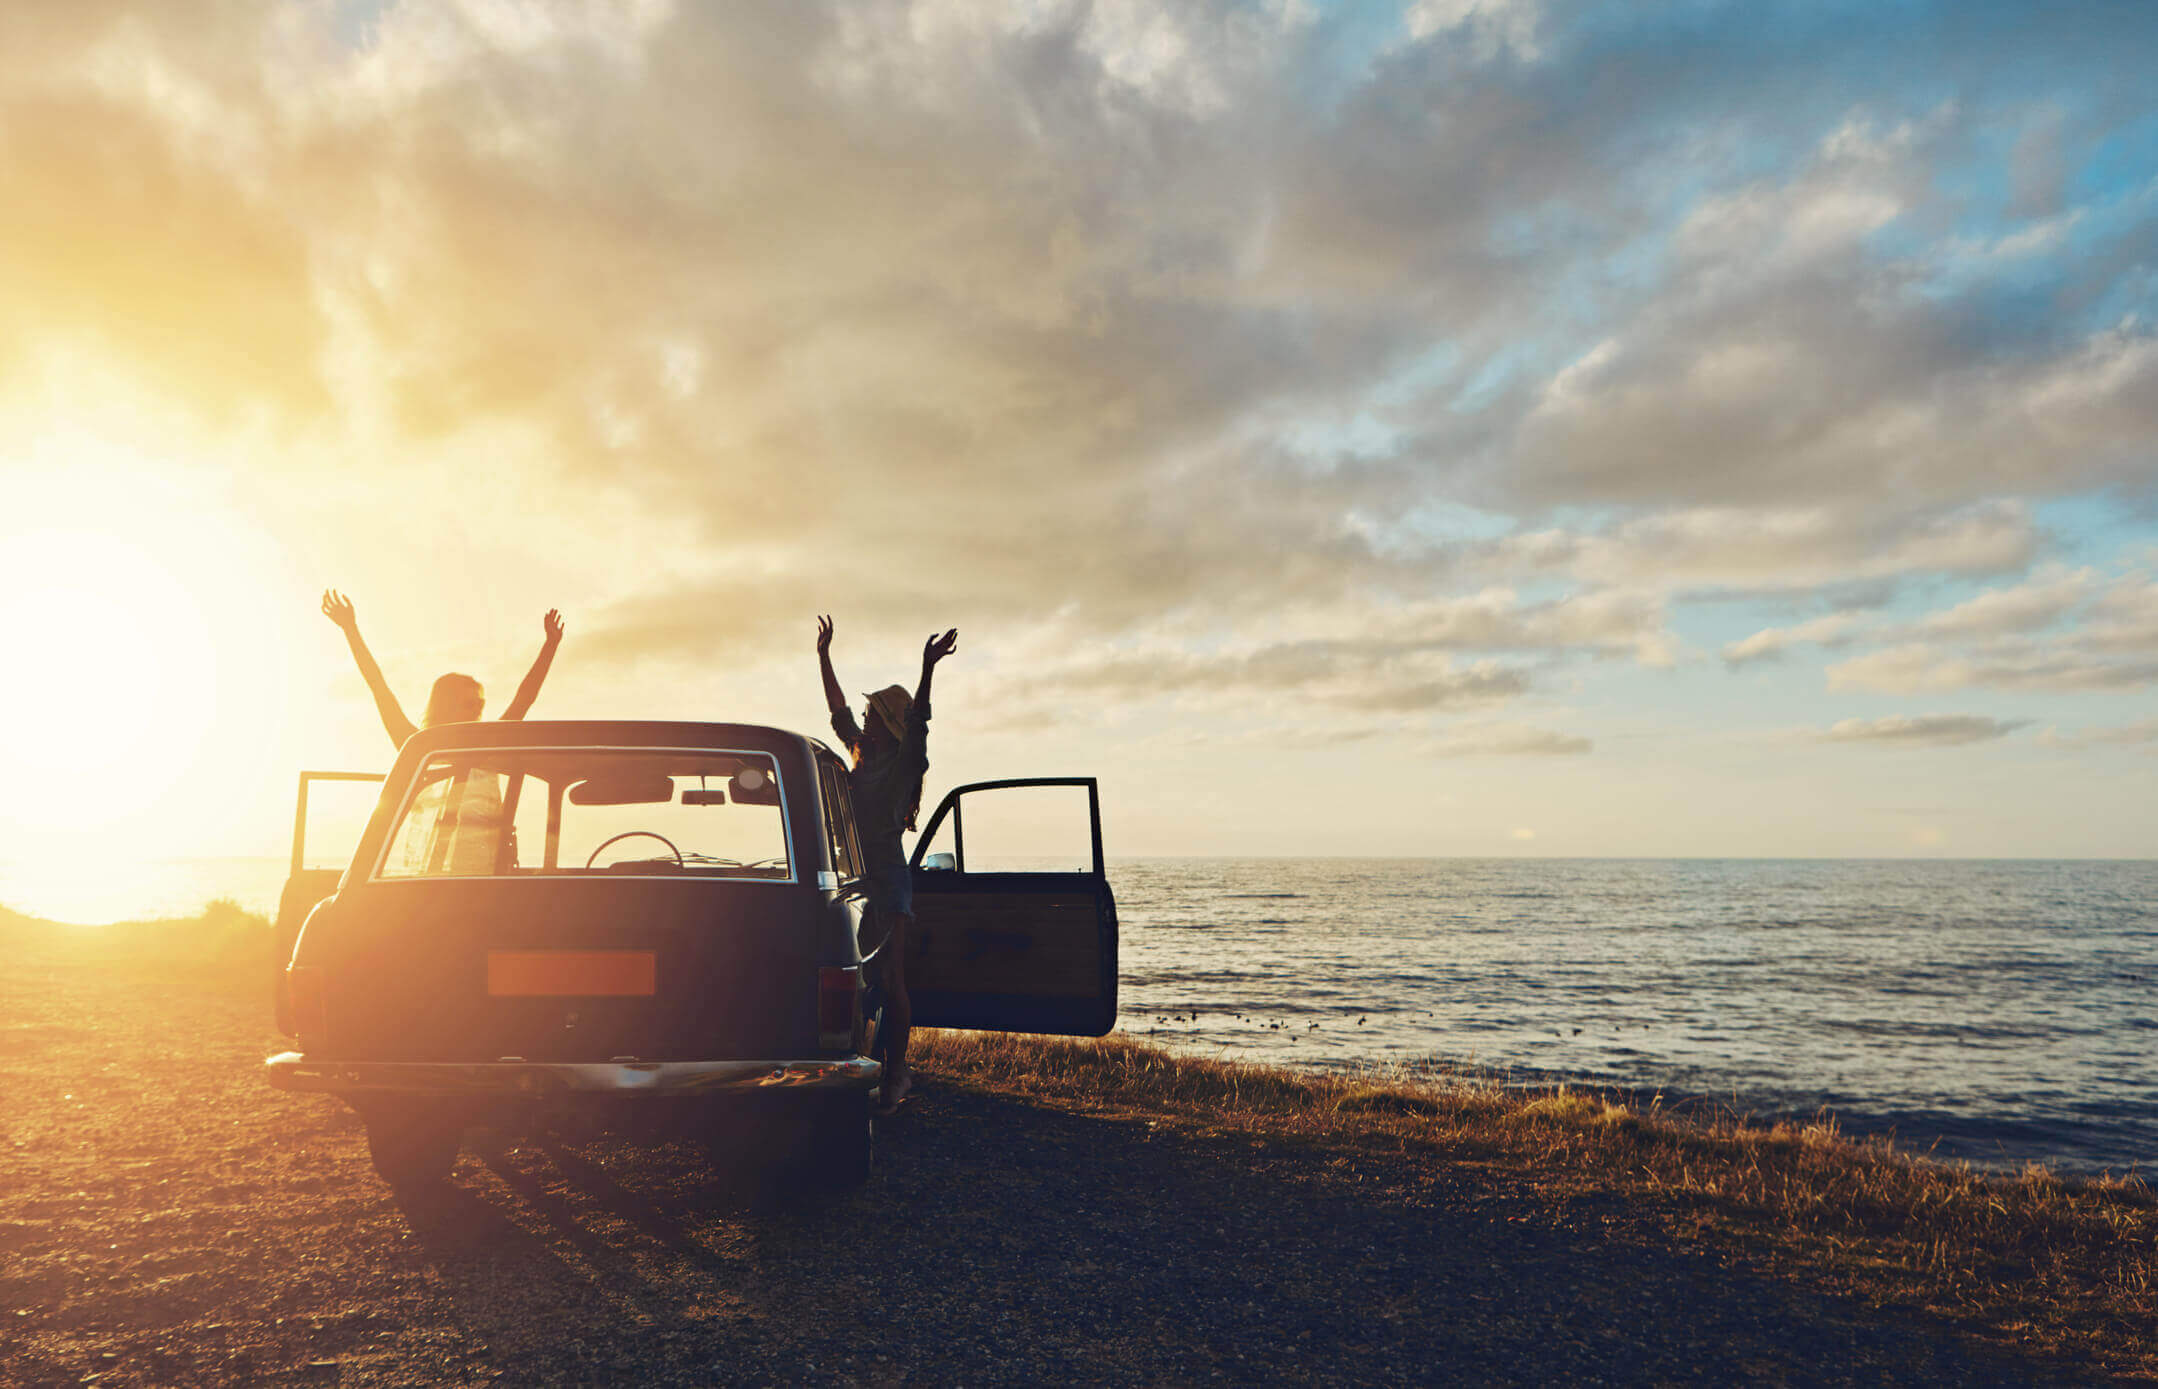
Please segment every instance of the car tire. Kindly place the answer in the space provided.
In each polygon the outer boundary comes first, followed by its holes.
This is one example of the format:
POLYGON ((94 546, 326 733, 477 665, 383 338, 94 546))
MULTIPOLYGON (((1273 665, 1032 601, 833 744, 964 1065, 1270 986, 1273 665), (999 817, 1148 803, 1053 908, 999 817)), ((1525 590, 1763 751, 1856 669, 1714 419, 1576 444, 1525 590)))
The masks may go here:
POLYGON ((461 1146, 461 1129, 454 1118, 430 1106, 405 1104, 373 1105, 364 1115, 370 1156, 376 1172, 396 1191, 418 1190, 438 1185, 447 1179, 461 1146))

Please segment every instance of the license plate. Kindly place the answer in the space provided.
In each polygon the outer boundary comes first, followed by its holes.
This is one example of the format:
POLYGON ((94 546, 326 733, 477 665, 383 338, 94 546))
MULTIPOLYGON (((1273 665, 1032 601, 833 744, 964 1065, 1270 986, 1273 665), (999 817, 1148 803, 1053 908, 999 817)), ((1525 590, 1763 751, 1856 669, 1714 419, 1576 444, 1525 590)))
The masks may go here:
POLYGON ((487 963, 487 992, 494 997, 596 996, 652 996, 655 991, 656 963, 653 951, 522 951, 489 953, 487 963))

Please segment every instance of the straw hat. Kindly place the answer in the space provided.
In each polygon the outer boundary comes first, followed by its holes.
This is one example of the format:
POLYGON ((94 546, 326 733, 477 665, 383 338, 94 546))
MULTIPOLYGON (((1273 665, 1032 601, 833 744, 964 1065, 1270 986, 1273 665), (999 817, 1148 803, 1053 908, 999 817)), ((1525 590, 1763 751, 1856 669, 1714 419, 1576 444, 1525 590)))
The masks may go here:
POLYGON ((895 740, 903 739, 906 729, 906 717, 912 702, 912 696, 902 685, 894 684, 866 696, 870 708, 885 724, 895 740))

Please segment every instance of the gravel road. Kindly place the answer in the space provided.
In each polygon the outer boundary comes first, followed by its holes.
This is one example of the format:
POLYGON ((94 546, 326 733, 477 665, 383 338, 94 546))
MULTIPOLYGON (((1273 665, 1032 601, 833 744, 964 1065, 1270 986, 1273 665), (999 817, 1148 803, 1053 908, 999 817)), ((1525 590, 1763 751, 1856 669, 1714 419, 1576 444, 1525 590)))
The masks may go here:
POLYGON ((1191 1126, 1061 1110, 935 1078, 879 1139, 878 1170, 862 1192, 823 1201, 775 1200, 720 1183, 688 1146, 509 1144, 475 1135, 440 1198, 401 1206, 368 1170, 361 1128, 336 1101, 269 1092, 259 1062, 277 1044, 257 995, 225 974, 118 956, 73 934, 0 926, 0 1381, 9 1384, 840 1383, 901 1384, 1292 1382, 1539 1384, 2090 1383, 2089 1371, 2008 1357, 1902 1313, 1877 1312, 1660 1241, 1626 1210, 1580 1203, 1552 1208, 1507 1177, 1420 1159, 1213 1135, 1191 1126))

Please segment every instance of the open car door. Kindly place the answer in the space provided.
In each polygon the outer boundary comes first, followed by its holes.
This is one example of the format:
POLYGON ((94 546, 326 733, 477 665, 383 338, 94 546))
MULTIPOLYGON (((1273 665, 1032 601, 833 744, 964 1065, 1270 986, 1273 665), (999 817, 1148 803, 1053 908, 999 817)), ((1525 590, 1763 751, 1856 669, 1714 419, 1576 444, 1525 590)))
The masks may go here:
POLYGON ((915 1026, 1098 1037, 1113 1029, 1117 1010, 1117 916, 1104 868, 1098 789, 1094 778, 1038 778, 974 783, 947 793, 917 842, 911 867, 916 923, 908 945, 906 976, 915 1026), (1073 804, 1053 825, 1065 854, 1049 868, 1004 859, 968 858, 965 817, 971 804, 979 818, 993 811, 988 803, 1022 788, 1083 788, 1086 812, 1082 822, 1073 804))
POLYGON ((380 783, 386 779, 383 773, 304 771, 299 774, 290 870, 281 895, 273 933, 272 987, 277 1027, 288 1036, 295 1033, 286 986, 286 968, 302 926, 315 906, 335 892, 359 836, 319 826, 313 853, 309 852, 310 786, 314 781, 380 783))

